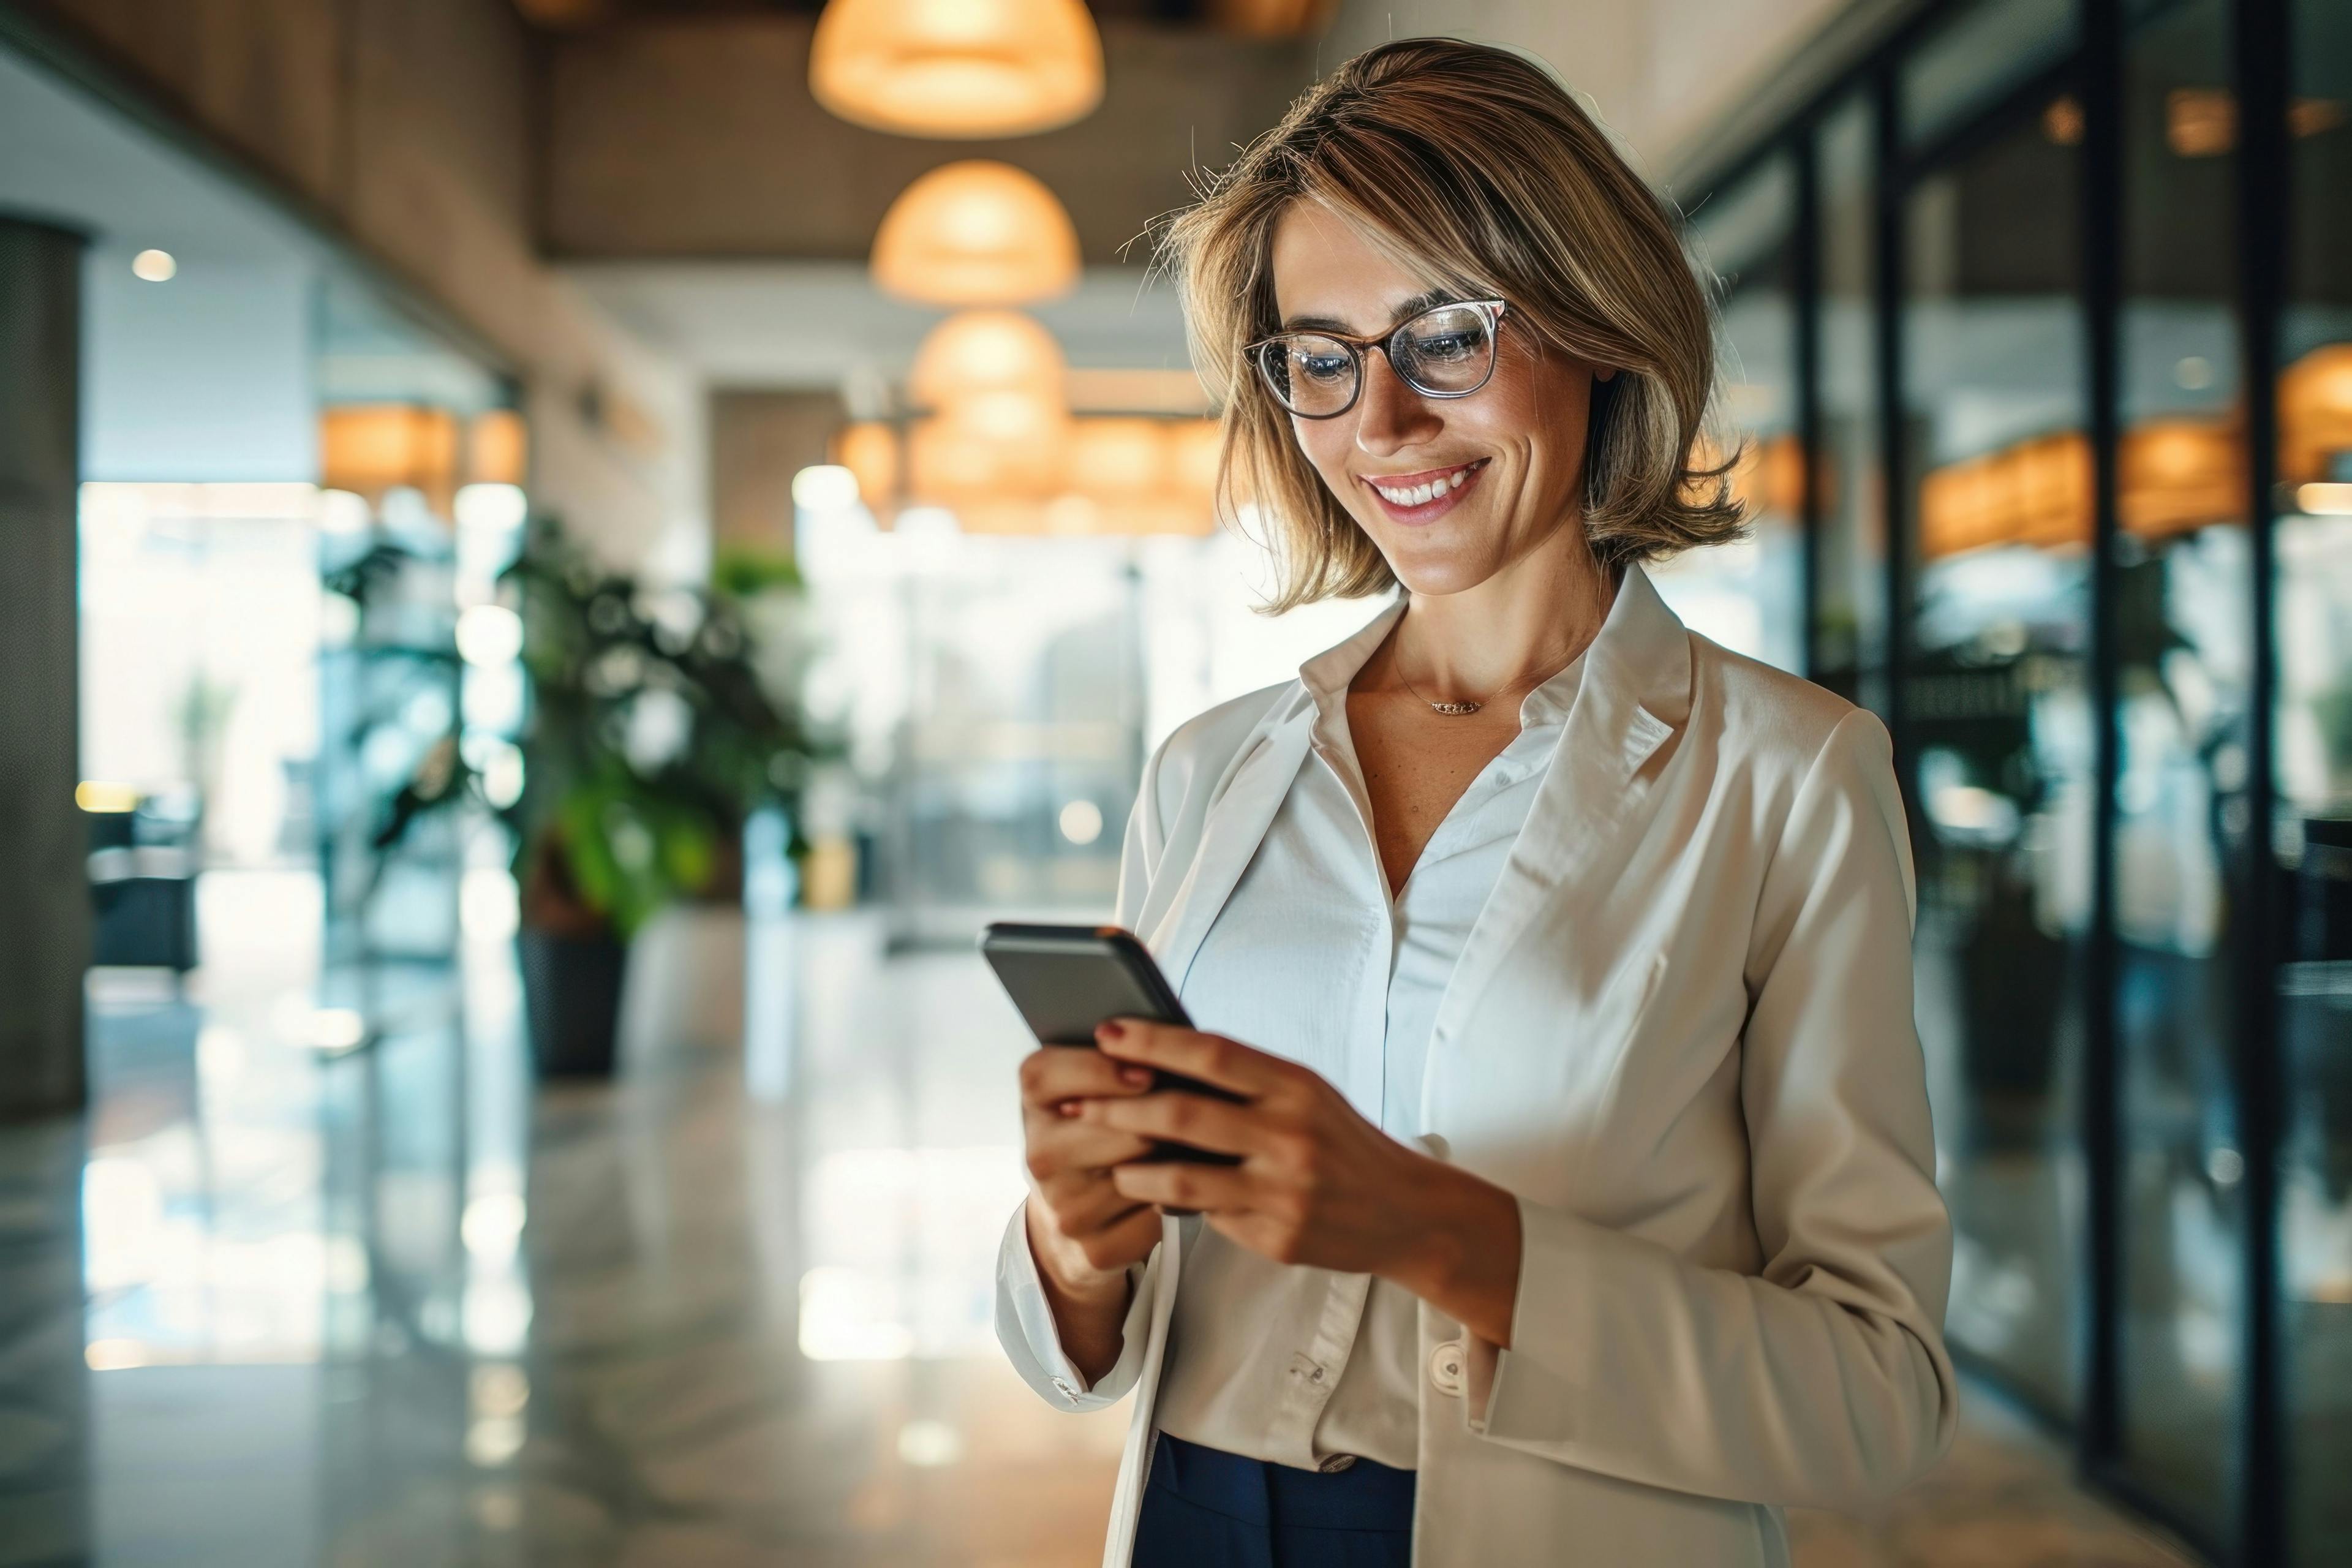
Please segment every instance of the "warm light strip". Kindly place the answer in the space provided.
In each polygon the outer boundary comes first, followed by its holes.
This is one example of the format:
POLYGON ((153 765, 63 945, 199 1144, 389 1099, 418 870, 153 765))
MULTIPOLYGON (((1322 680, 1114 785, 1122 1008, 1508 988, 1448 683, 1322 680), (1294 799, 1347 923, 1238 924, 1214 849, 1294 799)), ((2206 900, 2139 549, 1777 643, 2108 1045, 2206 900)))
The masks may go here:
POLYGON ((141 794, 137 786, 126 783, 91 780, 79 783, 75 791, 75 802, 82 811, 97 814, 121 814, 136 810, 141 794))
POLYGON ((2298 486, 2294 492, 2297 510, 2310 515, 2352 515, 2352 482, 2311 482, 2298 486))

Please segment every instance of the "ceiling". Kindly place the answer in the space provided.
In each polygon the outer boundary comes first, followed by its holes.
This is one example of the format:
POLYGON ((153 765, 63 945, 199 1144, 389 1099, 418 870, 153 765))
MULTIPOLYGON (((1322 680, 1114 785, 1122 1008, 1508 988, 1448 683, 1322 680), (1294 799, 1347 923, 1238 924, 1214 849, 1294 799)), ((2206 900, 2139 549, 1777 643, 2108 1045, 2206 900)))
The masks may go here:
MULTIPOLYGON (((532 25, 552 31, 571 31, 614 24, 719 16, 814 16, 823 10, 824 0, 515 0, 517 10, 532 25)), ((1097 17, 1183 25, 1216 25, 1265 35, 1275 30, 1301 33, 1320 28, 1331 6, 1292 0, 1088 0, 1088 9, 1097 17)))

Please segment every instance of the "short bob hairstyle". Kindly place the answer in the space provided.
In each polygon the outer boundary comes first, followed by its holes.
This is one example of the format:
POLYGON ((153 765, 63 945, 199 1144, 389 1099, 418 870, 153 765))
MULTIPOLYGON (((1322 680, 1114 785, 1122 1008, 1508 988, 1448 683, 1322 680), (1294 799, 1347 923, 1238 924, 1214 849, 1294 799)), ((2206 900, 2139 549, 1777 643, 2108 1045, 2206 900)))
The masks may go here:
POLYGON ((1201 201, 1173 216, 1160 237, 1160 259, 1178 279, 1194 366, 1224 412, 1217 504, 1229 520, 1247 500, 1269 527, 1278 578, 1269 613, 1326 597, 1364 596, 1395 584, 1385 562, 1296 446, 1287 416, 1247 366, 1245 345, 1279 329, 1269 252, 1277 220, 1295 201, 1320 203, 1414 274, 1465 298, 1502 297, 1511 307, 1504 330, 1529 330, 1546 347, 1620 373, 1595 385, 1588 430, 1582 527, 1605 570, 1738 537, 1744 527, 1722 463, 1708 463, 1701 434, 1715 381, 1714 319, 1668 212, 1561 84, 1538 63, 1503 49, 1447 38, 1410 38, 1381 45, 1350 59, 1297 100, 1280 123, 1206 183, 1201 201))

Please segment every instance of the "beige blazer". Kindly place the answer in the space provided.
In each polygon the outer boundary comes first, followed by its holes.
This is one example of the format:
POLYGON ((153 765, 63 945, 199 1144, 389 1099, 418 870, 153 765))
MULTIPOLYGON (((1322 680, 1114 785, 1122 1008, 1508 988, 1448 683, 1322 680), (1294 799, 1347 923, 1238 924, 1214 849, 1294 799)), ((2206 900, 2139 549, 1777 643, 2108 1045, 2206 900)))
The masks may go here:
MULTIPOLYGON (((1824 690, 1690 634, 1633 565, 1596 639, 1557 757, 1437 1012, 1423 1088, 1423 1146, 1518 1196, 1524 1239, 1511 1349, 1500 1352, 1423 1302, 1414 1562, 1418 1568, 1788 1563, 1782 1505, 1851 1506, 1901 1488, 1943 1452, 1954 1426, 1957 1388, 1940 1335, 1952 1251, 1939 1194, 1912 994, 1913 868, 1886 737, 1878 721, 1824 690)), ((1150 761, 1125 841, 1117 919, 1141 936, 1176 985, 1255 849, 1304 758, 1315 710, 1297 680, 1210 710, 1176 731, 1150 761)), ((1153 1436, 1152 1405, 1186 1242, 1201 1222, 1172 1220, 1140 1277, 1121 1361, 1091 1390, 1067 1374, 1016 1213, 999 1259, 998 1333, 1016 1368, 1050 1402, 1083 1410, 1137 1394, 1105 1552, 1106 1568, 1127 1568, 1153 1436)))

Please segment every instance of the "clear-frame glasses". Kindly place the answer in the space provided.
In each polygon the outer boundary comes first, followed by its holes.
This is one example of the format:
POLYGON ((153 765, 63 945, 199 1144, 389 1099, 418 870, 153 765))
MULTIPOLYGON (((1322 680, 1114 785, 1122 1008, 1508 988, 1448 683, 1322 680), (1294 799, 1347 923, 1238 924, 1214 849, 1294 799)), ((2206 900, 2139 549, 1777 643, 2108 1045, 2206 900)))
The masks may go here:
POLYGON ((1496 334, 1507 305, 1500 299, 1443 303, 1412 316, 1381 337, 1357 338, 1321 330, 1286 330, 1250 344, 1244 350, 1276 401, 1292 415, 1309 419, 1332 418, 1349 412, 1361 394, 1365 352, 1381 349, 1398 376, 1417 394, 1429 398, 1456 398, 1476 392, 1489 381, 1495 368, 1496 334))

